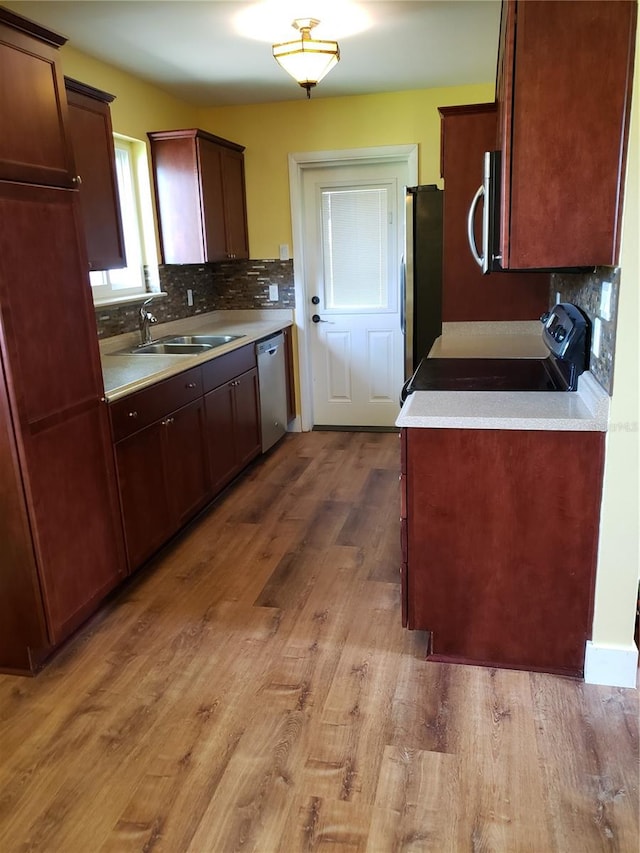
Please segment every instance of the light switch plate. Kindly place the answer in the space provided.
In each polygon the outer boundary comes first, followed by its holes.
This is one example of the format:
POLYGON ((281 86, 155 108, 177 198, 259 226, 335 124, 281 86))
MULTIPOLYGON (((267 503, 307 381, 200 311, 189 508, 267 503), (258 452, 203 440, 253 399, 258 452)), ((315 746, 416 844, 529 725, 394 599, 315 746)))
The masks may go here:
POLYGON ((603 281, 601 287, 600 312, 601 318, 609 322, 611 319, 611 305, 612 283, 609 281, 603 281))
POLYGON ((594 320, 591 347, 592 353, 597 359, 600 355, 601 340, 602 328, 602 320, 597 316, 594 320))
POLYGON ((279 260, 289 260, 290 255, 289 254, 289 244, 279 244, 279 260))
POLYGON ((278 290, 278 284, 270 284, 269 287, 269 301, 278 301, 279 297, 278 290))

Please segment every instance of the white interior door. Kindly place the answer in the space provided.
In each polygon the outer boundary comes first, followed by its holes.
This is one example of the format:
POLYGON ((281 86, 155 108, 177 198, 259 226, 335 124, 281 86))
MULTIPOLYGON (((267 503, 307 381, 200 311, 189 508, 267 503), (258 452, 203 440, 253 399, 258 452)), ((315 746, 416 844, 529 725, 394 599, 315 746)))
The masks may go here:
POLYGON ((304 291, 308 320, 308 336, 314 425, 365 426, 393 426, 399 410, 399 395, 403 381, 403 341, 400 325, 399 278, 405 187, 408 182, 408 169, 403 163, 379 163, 314 168, 305 170, 303 182, 304 291))

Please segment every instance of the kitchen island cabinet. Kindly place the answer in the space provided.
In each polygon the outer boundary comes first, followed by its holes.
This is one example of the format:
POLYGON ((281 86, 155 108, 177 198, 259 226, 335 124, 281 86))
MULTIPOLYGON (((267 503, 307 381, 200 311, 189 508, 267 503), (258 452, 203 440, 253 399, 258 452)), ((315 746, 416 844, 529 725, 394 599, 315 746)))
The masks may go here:
POLYGON ((153 167, 155 194, 161 241, 162 258, 165 264, 191 264, 249 257, 244 168, 244 147, 201 130, 200 129, 149 132, 153 167))
POLYGON ((591 629, 604 453, 604 433, 545 430, 404 428, 402 432, 402 548, 403 622, 407 627, 430 632, 428 657, 433 660, 518 668, 582 676, 585 648, 591 629))
POLYGON ((564 268, 617 264, 619 248, 625 161, 633 70, 637 3, 625 0, 525 0, 503 0, 498 66, 497 97, 499 107, 498 148, 501 152, 502 205, 500 227, 502 265, 505 269, 564 268))
POLYGON ((67 77, 65 81, 68 105, 70 128, 76 165, 79 175, 79 192, 90 270, 105 270, 126 267, 125 250, 115 166, 115 152, 109 104, 114 100, 114 96, 67 77))
POLYGON ((106 405, 104 399, 97 338, 77 192, 70 189, 66 100, 54 48, 65 41, 6 10, 0 10, 0 71, 3 79, 20 80, 20 85, 8 87, 0 105, 0 222, 0 399, 0 500, 2 569, 0 583, 0 669, 32 673, 71 632, 88 617, 124 575, 124 554, 106 405))
POLYGON ((129 568, 132 572, 164 544, 206 504, 210 496, 210 486, 207 468, 205 422, 200 368, 196 367, 123 399, 111 407, 111 418, 114 437, 121 505, 129 568))
POLYGON ((470 105, 439 108, 441 119, 441 175, 444 179, 443 226, 443 271, 442 318, 444 322, 521 320, 536 319, 548 308, 550 277, 549 273, 509 272, 488 276, 484 276, 470 253, 467 235, 467 215, 473 198, 482 181, 483 152, 493 150, 497 131, 497 108, 495 104, 470 105))

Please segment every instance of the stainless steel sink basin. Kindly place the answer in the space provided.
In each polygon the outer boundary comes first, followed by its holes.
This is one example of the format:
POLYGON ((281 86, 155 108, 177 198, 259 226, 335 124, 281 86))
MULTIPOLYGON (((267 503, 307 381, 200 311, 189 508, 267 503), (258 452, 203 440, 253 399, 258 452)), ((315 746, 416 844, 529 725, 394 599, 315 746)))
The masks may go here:
POLYGON ((197 334, 193 335, 180 336, 164 339, 167 344, 187 345, 207 345, 211 347, 217 347, 231 342, 240 338, 245 337, 245 335, 200 335, 197 334))
POLYGON ((153 354, 176 355, 194 355, 213 349, 212 345, 204 343, 185 344, 172 342, 157 342, 132 348, 124 352, 132 354, 153 354))

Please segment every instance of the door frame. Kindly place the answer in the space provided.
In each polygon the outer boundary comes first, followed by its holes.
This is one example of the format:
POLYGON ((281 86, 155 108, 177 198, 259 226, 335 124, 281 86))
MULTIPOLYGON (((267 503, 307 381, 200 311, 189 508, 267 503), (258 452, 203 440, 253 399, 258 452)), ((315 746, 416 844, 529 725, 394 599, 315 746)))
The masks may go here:
POLYGON ((302 217, 303 207, 303 175, 306 170, 322 167, 346 166, 366 164, 401 163, 408 167, 410 186, 418 184, 418 144, 408 144, 351 149, 292 153, 288 155, 293 252, 294 264, 295 310, 294 315, 297 328, 300 393, 300 427, 303 432, 312 429, 311 359, 306 287, 305 277, 304 234, 302 217))

